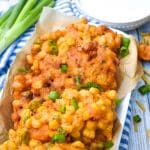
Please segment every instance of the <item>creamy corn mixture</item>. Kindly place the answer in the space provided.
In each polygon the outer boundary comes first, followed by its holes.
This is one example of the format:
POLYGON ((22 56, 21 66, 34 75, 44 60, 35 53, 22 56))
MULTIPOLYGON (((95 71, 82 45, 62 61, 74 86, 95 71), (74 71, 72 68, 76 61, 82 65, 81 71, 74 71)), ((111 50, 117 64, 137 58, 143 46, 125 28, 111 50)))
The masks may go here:
POLYGON ((9 130, 9 139, 1 145, 0 149, 5 150, 57 150, 94 150, 105 149, 110 146, 113 136, 113 132, 114 122, 116 121, 115 104, 117 97, 116 91, 117 87, 117 72, 119 61, 118 56, 118 50, 121 46, 122 36, 116 33, 104 26, 100 26, 96 27, 88 24, 86 19, 82 19, 78 22, 67 26, 64 30, 60 30, 42 35, 36 40, 31 49, 31 52, 26 57, 26 66, 22 66, 22 68, 18 68, 18 73, 15 75, 13 83, 13 95, 12 108, 13 106, 12 120, 14 124, 14 128, 9 130))

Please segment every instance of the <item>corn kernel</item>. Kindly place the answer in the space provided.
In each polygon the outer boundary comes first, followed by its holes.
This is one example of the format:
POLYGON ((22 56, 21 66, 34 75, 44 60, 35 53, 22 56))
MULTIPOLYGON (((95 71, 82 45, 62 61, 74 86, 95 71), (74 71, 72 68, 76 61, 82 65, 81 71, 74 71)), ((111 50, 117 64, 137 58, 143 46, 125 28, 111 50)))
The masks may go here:
POLYGON ((49 137, 53 137, 56 133, 57 132, 51 130, 48 132, 49 136, 49 137))
POLYGON ((83 120, 88 120, 90 118, 90 114, 89 111, 85 111, 82 115, 83 115, 83 120))
POLYGON ((73 129, 73 126, 71 125, 66 124, 62 124, 62 127, 67 133, 71 133, 73 129))
POLYGON ((90 130, 86 128, 85 130, 84 128, 83 135, 88 138, 93 139, 95 138, 95 131, 94 130, 90 130))
POLYGON ((34 150, 47 150, 44 145, 39 145, 35 147, 34 150))
POLYGON ((14 137, 16 137, 16 132, 12 129, 10 129, 9 132, 9 139, 12 140, 13 140, 14 137))
POLYGON ((46 33, 40 36, 40 40, 43 41, 48 40, 50 38, 50 34, 48 33, 46 33))
POLYGON ((94 87, 90 88, 89 92, 93 94, 99 94, 99 90, 96 88, 92 88, 94 87))
POLYGON ((49 128, 53 130, 56 130, 59 126, 59 124, 57 120, 53 120, 49 122, 49 128))
POLYGON ((39 60, 43 59, 46 55, 46 52, 44 51, 42 51, 38 53, 38 58, 39 60))
POLYGON ((99 106, 95 103, 92 104, 92 109, 97 110, 99 110, 99 106))
POLYGON ((41 122, 40 121, 33 118, 32 119, 32 127, 35 128, 40 128, 41 126, 41 122))
POLYGON ((95 129, 97 124, 96 121, 87 121, 86 127, 89 129, 95 129))
POLYGON ((33 64, 33 60, 34 61, 32 56, 31 55, 27 55, 26 57, 27 61, 29 64, 33 64))
POLYGON ((114 116, 113 111, 112 113, 111 111, 107 113, 106 118, 109 122, 111 122, 115 119, 114 118, 113 114, 114 116))
POLYGON ((115 90, 110 90, 106 92, 105 91, 106 96, 113 100, 114 99, 116 98, 117 94, 115 90))
POLYGON ((99 121, 98 123, 98 127, 101 129, 105 129, 105 125, 103 121, 99 121))
POLYGON ((107 41, 106 42, 106 38, 103 34, 101 37, 100 35, 99 41, 98 41, 100 45, 105 46, 107 41))
POLYGON ((44 106, 40 106, 37 110, 37 112, 41 112, 45 110, 45 107, 44 106))
POLYGON ((0 150, 8 150, 8 148, 7 143, 2 143, 4 144, 0 145, 0 150))
POLYGON ((30 146, 28 146, 24 144, 20 146, 18 150, 32 150, 28 147, 30 146))
POLYGON ((8 150, 16 150, 17 148, 14 142, 10 141, 8 141, 7 146, 8 146, 8 150))
POLYGON ((66 42, 67 42, 67 45, 71 46, 75 44, 75 40, 71 37, 69 37, 66 42))
POLYGON ((80 132, 78 131, 71 133, 71 136, 75 138, 79 138, 80 136, 80 132))
POLYGON ((43 85, 43 84, 42 80, 37 80, 33 82, 32 87, 35 89, 41 89, 43 85))
POLYGON ((33 61, 33 64, 31 68, 32 70, 36 70, 39 69, 39 61, 37 59, 33 61))
POLYGON ((32 126, 32 119, 30 118, 25 122, 25 126, 28 128, 31 128, 32 126))
POLYGON ((72 147, 73 146, 77 148, 81 148, 81 149, 85 148, 84 144, 80 141, 76 141, 72 143, 72 147))
POLYGON ((104 105, 100 107, 101 112, 102 111, 105 111, 106 109, 106 107, 104 105))
POLYGON ((45 41, 42 45, 41 50, 43 52, 50 52, 51 51, 51 47, 50 46, 49 41, 45 41))
POLYGON ((36 140, 32 139, 31 139, 29 143, 30 148, 31 147, 34 147, 38 145, 39 145, 40 142, 36 140))

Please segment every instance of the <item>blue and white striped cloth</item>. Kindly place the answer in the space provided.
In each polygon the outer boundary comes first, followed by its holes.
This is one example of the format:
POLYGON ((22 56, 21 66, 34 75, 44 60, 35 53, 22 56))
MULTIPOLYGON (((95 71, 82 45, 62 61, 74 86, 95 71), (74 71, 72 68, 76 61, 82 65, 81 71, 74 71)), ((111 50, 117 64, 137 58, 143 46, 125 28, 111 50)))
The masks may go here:
MULTIPOLYGON (((34 29, 34 26, 29 29, 23 34, 8 48, 7 49, 1 56, 0 54, 0 89, 2 89, 5 80, 6 74, 9 68, 13 62, 17 53, 18 53, 25 44, 27 40, 28 40, 34 29)), ((56 3, 55 9, 59 11, 68 15, 76 16, 80 18, 82 17, 86 17, 90 23, 97 25, 98 24, 102 24, 97 20, 95 19, 88 16, 87 16, 79 11, 77 7, 75 2, 68 0, 57 0, 56 3)), ((130 128, 131 116, 131 105, 130 103, 128 110, 127 116, 126 117, 126 121, 124 127, 122 136, 120 144, 119 150, 128 150, 128 144, 130 128)), ((0 7, 2 6, 1 4, 0 7)))

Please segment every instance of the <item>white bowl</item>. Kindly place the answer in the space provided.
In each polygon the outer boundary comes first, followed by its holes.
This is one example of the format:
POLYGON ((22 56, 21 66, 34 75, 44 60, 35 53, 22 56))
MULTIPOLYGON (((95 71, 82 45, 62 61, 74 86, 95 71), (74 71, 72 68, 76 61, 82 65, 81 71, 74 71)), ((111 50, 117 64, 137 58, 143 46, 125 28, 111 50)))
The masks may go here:
POLYGON ((82 13, 92 17, 99 20, 101 23, 106 24, 106 25, 111 27, 120 29, 125 31, 129 30, 134 29, 140 26, 148 21, 150 21, 150 0, 128 0, 124 1, 120 0, 75 0, 76 3, 78 8, 82 13))

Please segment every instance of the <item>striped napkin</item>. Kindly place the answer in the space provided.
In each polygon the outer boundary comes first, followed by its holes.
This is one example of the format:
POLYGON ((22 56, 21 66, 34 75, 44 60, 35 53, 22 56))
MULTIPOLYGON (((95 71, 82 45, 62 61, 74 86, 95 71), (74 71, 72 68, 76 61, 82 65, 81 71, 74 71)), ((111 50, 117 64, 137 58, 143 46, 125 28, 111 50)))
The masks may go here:
MULTIPOLYGON (((9 47, 7 49, 1 56, 0 54, 0 89, 4 88, 3 87, 7 71, 13 62, 17 53, 19 52, 31 35, 34 29, 34 26, 33 26, 30 28, 23 34, 9 47)), ((86 17, 90 23, 95 25, 99 25, 102 23, 97 20, 88 16, 87 16, 79 11, 77 7, 75 2, 70 0, 56 0, 56 2, 55 9, 61 12, 71 16, 76 16, 80 18, 82 17, 86 17)), ((131 105, 130 103, 128 110, 127 117, 126 115, 126 120, 124 126, 122 137, 120 143, 120 145, 119 150, 128 150, 129 134, 130 130, 131 114, 131 105)), ((14 0, 13 3, 13 4, 9 2, 9 3, 3 0, 4 1, 0 1, 0 14, 1 14, 12 5, 14 4, 14 0)))

